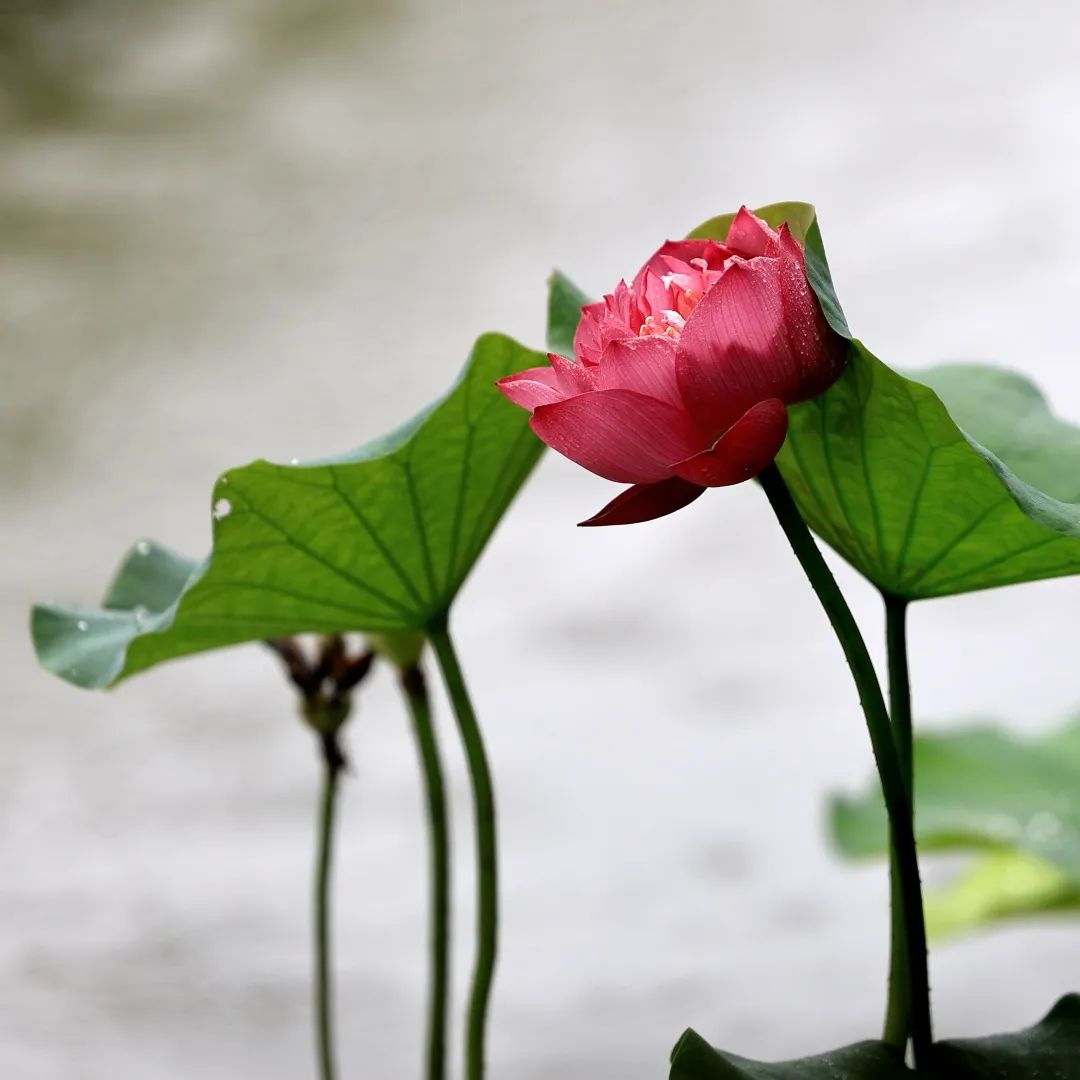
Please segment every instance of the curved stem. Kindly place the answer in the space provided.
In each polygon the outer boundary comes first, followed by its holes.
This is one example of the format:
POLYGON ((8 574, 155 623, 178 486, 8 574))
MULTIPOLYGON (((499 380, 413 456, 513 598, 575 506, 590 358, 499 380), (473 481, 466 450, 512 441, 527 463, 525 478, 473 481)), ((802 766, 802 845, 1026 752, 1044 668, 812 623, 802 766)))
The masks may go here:
POLYGON ((869 733, 891 826, 906 936, 906 957, 909 973, 912 1040, 917 1067, 927 1063, 932 1041, 925 929, 918 864, 909 797, 888 714, 873 663, 853 615, 817 547, 776 465, 772 464, 759 477, 772 508, 825 611, 841 645, 856 684, 869 733))
POLYGON ((443 1080, 446 1074, 446 1033, 450 964, 449 960, 450 892, 450 853, 446 788, 443 770, 431 717, 431 706, 424 676, 419 666, 414 665, 401 671, 401 684, 410 712, 424 779, 429 831, 431 879, 430 940, 431 952, 430 989, 425 1076, 430 1080, 443 1080))
POLYGON ((477 871, 477 950, 467 1018, 465 1080, 480 1080, 484 1076, 485 1040, 488 1007, 496 960, 498 908, 496 829, 494 797, 491 776, 480 731, 454 647, 444 621, 433 625, 429 633, 455 714, 465 751, 472 785, 475 819, 477 871))
POLYGON ((334 1080, 336 1072, 333 1043, 332 1002, 332 977, 330 961, 330 903, 329 894, 333 849, 333 840, 338 777, 344 762, 334 734, 323 734, 321 738, 323 777, 314 892, 315 918, 315 964, 314 1001, 319 1073, 321 1080, 334 1080))
MULTIPOLYGON (((912 725, 906 627, 907 599, 883 593, 886 615, 886 633, 889 680, 890 712, 893 734, 909 807, 913 811, 913 776, 912 725)), ((899 871, 895 847, 890 836, 891 926, 889 989, 883 1037, 888 1042, 901 1047, 906 1046, 911 1026, 911 991, 907 952, 907 936, 899 871)))

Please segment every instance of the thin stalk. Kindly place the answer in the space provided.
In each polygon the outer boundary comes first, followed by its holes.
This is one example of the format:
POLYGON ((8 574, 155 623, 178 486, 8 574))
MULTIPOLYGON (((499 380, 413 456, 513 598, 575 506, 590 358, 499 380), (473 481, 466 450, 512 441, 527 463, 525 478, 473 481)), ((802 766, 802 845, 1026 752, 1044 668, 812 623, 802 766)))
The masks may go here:
POLYGON ((462 739, 471 779, 475 819, 477 872, 477 950, 466 1023, 465 1080, 482 1080, 485 1070, 485 1039, 488 1007, 494 974, 497 949, 498 899, 495 807, 492 781, 481 734, 456 653, 445 622, 432 625, 429 636, 437 656, 462 739))
POLYGON ((886 631, 890 700, 890 713, 899 762, 910 802, 912 798, 913 772, 913 738, 906 620, 908 600, 885 593, 884 599, 886 611, 886 631))
POLYGON ((330 885, 338 778, 344 762, 334 734, 322 734, 321 739, 323 778, 318 833, 314 896, 315 916, 315 965, 314 1000, 317 1052, 320 1080, 334 1080, 336 1072, 333 1038, 333 1003, 330 940, 330 885))
MULTIPOLYGON (((886 616, 886 635, 889 679, 890 713, 894 740, 909 806, 913 810, 913 773, 912 724, 906 626, 907 600, 890 594, 883 594, 886 616)), ((883 1037, 885 1041, 900 1046, 906 1046, 911 1026, 911 997, 910 976, 907 957, 907 934, 903 911, 903 901, 895 845, 890 834, 891 935, 890 948, 889 989, 883 1037)))
POLYGON ((450 853, 446 788, 443 770, 431 717, 431 706, 424 676, 418 665, 402 670, 401 684, 410 712, 424 780, 429 830, 431 882, 430 935, 431 959, 425 1075, 429 1080, 443 1080, 446 1075, 446 1032, 450 970, 449 953, 450 929, 450 853))
POLYGON ((911 806, 889 716, 873 664, 855 619, 798 510, 775 463, 759 476, 772 508, 829 619, 844 652, 860 697, 880 778, 893 837, 900 897, 906 936, 906 958, 910 988, 911 1030, 916 1066, 927 1065, 932 1043, 925 926, 911 806))

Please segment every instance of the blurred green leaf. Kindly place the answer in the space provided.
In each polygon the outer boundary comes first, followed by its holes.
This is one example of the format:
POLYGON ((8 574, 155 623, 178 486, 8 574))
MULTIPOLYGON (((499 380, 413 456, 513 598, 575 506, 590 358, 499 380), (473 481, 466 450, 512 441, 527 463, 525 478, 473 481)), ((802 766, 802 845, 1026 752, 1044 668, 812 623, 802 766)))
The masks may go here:
POLYGON ((1007 919, 1080 910, 1080 884, 1049 863, 1022 850, 1003 850, 981 855, 946 888, 929 894, 924 902, 928 934, 932 939, 941 940, 1007 919))
POLYGON ((144 540, 128 554, 100 610, 39 604, 32 614, 33 639, 42 665, 59 676, 82 687, 101 688, 167 659, 214 648, 300 632, 403 632, 423 629, 447 610, 503 513, 538 459, 542 446, 528 428, 528 414, 506 401, 493 384, 503 375, 544 362, 544 357, 501 335, 481 336, 460 379, 444 398, 392 433, 341 457, 303 465, 279 465, 260 460, 222 475, 214 489, 213 552, 198 565, 144 540))
POLYGON ((933 388, 947 405, 952 418, 970 437, 1008 461, 1009 468, 1024 481, 1049 493, 1055 498, 1071 503, 1080 502, 1080 428, 1054 417, 1043 394, 1023 375, 1001 367, 965 363, 940 365, 918 374, 918 380, 933 388))
POLYGON ((571 281, 558 271, 554 271, 549 280, 547 335, 547 344, 551 351, 567 357, 573 357, 573 339, 581 314, 581 308, 590 301, 571 281))
MULTIPOLYGON (((924 851, 981 848, 1024 850, 1052 865, 1080 884, 1080 719, 1073 719, 1066 727, 1039 738, 1021 739, 995 727, 983 726, 953 732, 917 735, 914 742, 915 805, 918 841, 924 851)), ((876 782, 859 799, 834 798, 831 811, 833 832, 841 851, 850 857, 886 854, 886 813, 876 782)))
POLYGON ((670 1080, 898 1080, 906 1077, 928 1080, 1070 1080, 1080 1057, 1080 996, 1069 995, 1061 999, 1040 1023, 1018 1032, 975 1039, 949 1040, 935 1044, 931 1069, 908 1070, 895 1050, 880 1042, 862 1042, 829 1053, 783 1063, 769 1064, 751 1061, 713 1049, 693 1031, 686 1032, 673 1051, 670 1080))
MULTIPOLYGON (((931 932, 941 937, 1004 918, 1080 907, 1080 721, 1079 717, 1058 730, 1038 738, 1024 740, 987 725, 949 733, 917 735, 914 742, 916 831, 923 852, 976 850, 985 854, 950 886, 927 900, 927 917, 931 932)), ((830 813, 831 830, 840 851, 850 858, 886 855, 886 818, 876 782, 860 798, 834 798, 830 813)))

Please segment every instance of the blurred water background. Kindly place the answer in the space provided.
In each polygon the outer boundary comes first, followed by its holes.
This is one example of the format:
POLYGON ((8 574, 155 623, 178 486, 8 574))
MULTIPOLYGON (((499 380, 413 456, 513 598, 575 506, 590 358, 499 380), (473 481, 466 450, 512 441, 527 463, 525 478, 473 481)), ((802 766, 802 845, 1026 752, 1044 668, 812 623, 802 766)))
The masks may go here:
MULTIPOLYGON (((1062 414, 1080 419, 1080 261, 1077 11, 1059 5, 814 3, 314 0, 0 0, 0 515, 3 717, 0 738, 0 1073, 15 1080, 270 1080, 310 1076, 308 903, 317 758, 269 655, 254 646, 177 663, 102 696, 79 692, 36 671, 25 625, 32 600, 95 601, 121 551, 144 535, 197 555, 208 547, 210 484, 222 469, 255 458, 317 457, 361 442, 415 411, 449 382, 478 332, 494 327, 542 343, 545 275, 558 264, 595 294, 633 270, 658 241, 722 210, 789 197, 817 202, 840 296, 854 328, 887 362, 912 368, 944 358, 999 358, 1035 375, 1062 414)), ((505 921, 493 1019, 492 1076, 525 1080, 656 1080, 686 1024, 746 1055, 785 1057, 875 1034, 883 1002, 887 917, 885 868, 841 866, 822 832, 825 791, 859 784, 872 768, 868 743, 839 650, 754 485, 712 495, 676 517, 641 528, 580 532, 572 525, 611 496, 610 487, 550 454, 497 535, 458 605, 457 630, 494 759, 501 807, 505 921)), ((343 1075, 398 1079, 419 1075, 424 970, 425 844, 414 750, 388 671, 366 689, 347 741, 356 767, 346 789, 336 893, 343 1075)), ((1060 581, 917 606, 912 616, 915 701, 923 723, 988 714, 1036 731, 1080 704, 1076 649, 1080 581, 1060 581)), ((1047 920, 952 944, 932 956, 939 1030, 971 1035, 1030 1022, 1080 979, 1078 928, 1047 920)), ((468 975, 471 890, 467 787, 445 708, 439 722, 455 777, 459 989, 468 975)), ((846 569, 841 574, 876 645, 881 623, 875 596, 846 569)))

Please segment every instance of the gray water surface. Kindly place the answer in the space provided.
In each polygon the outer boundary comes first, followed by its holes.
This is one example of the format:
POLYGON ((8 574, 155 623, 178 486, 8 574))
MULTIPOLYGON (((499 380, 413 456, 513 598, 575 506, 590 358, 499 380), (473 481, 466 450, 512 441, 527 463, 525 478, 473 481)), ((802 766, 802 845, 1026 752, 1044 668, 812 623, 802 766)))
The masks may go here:
MULTIPOLYGON (((887 362, 912 367, 949 357, 1000 358, 1036 376, 1062 414, 1080 419, 1079 218, 1071 212, 1080 178, 1078 15, 1047 6, 819 3, 320 2, 87 0, 0 8, 0 365, 0 637, 5 687, 0 759, 0 1074, 20 1080, 282 1080, 310 1076, 308 902, 317 759, 268 654, 253 646, 173 664, 102 696, 81 693, 35 670, 25 625, 34 599, 95 601, 121 551, 142 535, 200 555, 209 543, 211 483, 223 468, 254 458, 318 457, 359 443, 413 412, 449 383, 477 332, 497 328, 541 344, 546 274, 558 264, 596 294, 633 270, 658 242, 742 201, 814 200, 850 324, 887 362)), ((677 516, 639 529, 576 531, 572 525, 612 496, 610 485, 548 455, 463 593, 455 624, 496 769, 502 830, 504 923, 491 1040, 491 1076, 530 1080, 656 1080, 684 1026, 748 1056, 789 1057, 875 1034, 882 1014, 887 922, 885 868, 844 866, 829 851, 822 826, 825 793, 861 783, 872 762, 845 665, 756 488, 717 491, 677 516)), ((425 845, 415 755, 389 673, 378 674, 347 737, 352 758, 335 886, 342 1076, 398 1080, 419 1075, 424 976, 425 845)), ((915 702, 927 724, 987 714, 1036 731, 1080 703, 1076 650, 1080 582, 1060 581, 918 606, 912 620, 915 702)), ((1047 919, 942 947, 932 957, 936 1015, 943 1033, 974 1034, 1030 1023, 1080 980, 1080 933, 1047 919)), ((444 707, 438 720, 453 772, 457 857, 458 1007, 470 965, 470 820, 464 769, 444 707)), ((846 569, 841 576, 877 645, 877 599, 846 569)))

